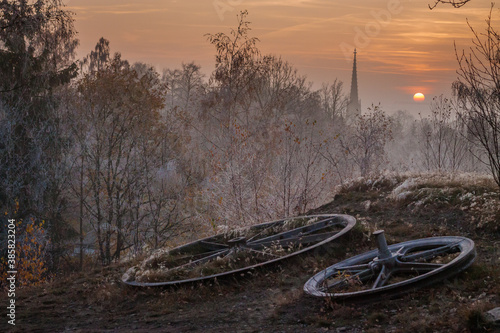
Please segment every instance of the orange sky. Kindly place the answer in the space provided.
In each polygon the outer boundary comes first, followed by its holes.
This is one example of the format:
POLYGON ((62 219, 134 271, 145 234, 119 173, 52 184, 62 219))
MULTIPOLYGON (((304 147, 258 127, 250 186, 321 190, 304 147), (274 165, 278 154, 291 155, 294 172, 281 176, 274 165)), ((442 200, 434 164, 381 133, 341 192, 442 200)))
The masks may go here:
MULTIPOLYGON (((247 8, 252 29, 251 34, 260 39, 259 47, 262 53, 280 55, 294 65, 318 87, 324 82, 331 82, 337 77, 349 88, 352 65, 352 48, 358 49, 358 72, 359 92, 364 110, 372 103, 380 102, 384 110, 391 113, 399 109, 426 113, 433 96, 443 93, 450 94, 450 85, 456 77, 456 64, 453 41, 461 48, 469 45, 472 36, 466 24, 466 18, 478 31, 484 28, 491 1, 473 0, 459 10, 442 4, 432 11, 427 8, 428 0, 354 0, 350 1, 330 0, 97 0, 66 0, 69 9, 76 13, 75 22, 80 41, 78 56, 82 57, 92 49, 101 36, 110 40, 112 52, 120 51, 125 59, 149 63, 160 69, 179 67, 182 62, 196 61, 207 74, 214 68, 214 49, 206 40, 205 33, 227 32, 237 24, 236 14, 247 8), (416 91, 426 94, 426 102, 413 102, 413 95, 416 91)), ((499 9, 494 9, 494 17, 500 17, 499 9)))

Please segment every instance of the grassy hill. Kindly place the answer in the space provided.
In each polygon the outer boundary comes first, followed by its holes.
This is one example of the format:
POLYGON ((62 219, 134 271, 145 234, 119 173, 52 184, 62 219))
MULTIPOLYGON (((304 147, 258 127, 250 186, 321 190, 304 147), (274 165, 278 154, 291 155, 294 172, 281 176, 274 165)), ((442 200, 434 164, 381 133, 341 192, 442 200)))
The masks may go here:
MULTIPOLYGON (((13 332, 59 332, 67 330, 78 332, 113 332, 117 331, 154 332, 181 332, 192 331, 215 332, 321 332, 329 330, 336 332, 485 332, 494 330, 484 322, 483 312, 500 305, 500 195, 492 180, 488 177, 468 174, 450 175, 429 174, 425 175, 387 175, 372 179, 358 179, 337 189, 331 202, 309 213, 343 213, 355 216, 359 223, 351 232, 327 249, 290 260, 270 269, 263 269, 224 280, 164 289, 134 289, 120 284, 120 276, 131 264, 114 265, 104 268, 95 268, 59 278, 46 285, 18 290, 16 327, 13 332), (476 261, 469 269, 454 278, 393 300, 381 299, 379 303, 367 305, 338 304, 326 299, 318 299, 305 295, 302 290, 304 283, 315 273, 340 260, 376 248, 372 232, 384 228, 389 244, 413 239, 437 236, 456 235, 469 237, 475 241, 478 254, 476 261)), ((5 320, 1 320, 0 331, 7 329, 5 320)))

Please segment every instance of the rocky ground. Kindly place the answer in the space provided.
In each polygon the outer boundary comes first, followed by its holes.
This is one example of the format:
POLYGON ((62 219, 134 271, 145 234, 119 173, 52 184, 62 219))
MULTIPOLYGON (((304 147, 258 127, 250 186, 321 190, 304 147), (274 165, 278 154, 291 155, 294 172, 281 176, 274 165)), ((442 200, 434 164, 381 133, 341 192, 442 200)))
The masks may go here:
POLYGON ((9 327, 5 318, 0 323, 0 331, 25 332, 187 332, 192 331, 215 332, 493 332, 499 329, 487 322, 484 312, 500 306, 500 230, 499 193, 491 180, 483 176, 387 176, 372 180, 362 179, 353 182, 338 190, 333 201, 310 213, 343 213, 355 216, 359 222, 353 231, 328 248, 283 262, 279 265, 223 280, 171 288, 136 289, 120 284, 120 277, 130 264, 103 268, 96 268, 54 279, 50 284, 18 290, 16 327, 9 327), (474 264, 464 272, 453 278, 395 299, 382 299, 376 304, 337 304, 328 299, 318 299, 305 295, 302 290, 304 283, 315 273, 340 260, 366 251, 375 247, 372 231, 384 228, 389 243, 434 236, 457 235, 469 237, 475 241, 478 256, 474 264))

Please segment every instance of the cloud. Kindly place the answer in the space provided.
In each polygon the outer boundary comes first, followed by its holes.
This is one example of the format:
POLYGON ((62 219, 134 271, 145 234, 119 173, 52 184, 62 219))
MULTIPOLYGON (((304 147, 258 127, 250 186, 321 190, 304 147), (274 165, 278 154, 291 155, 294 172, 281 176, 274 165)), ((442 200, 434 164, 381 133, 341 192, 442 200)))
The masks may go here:
POLYGON ((129 4, 128 5, 112 6, 68 6, 67 8, 71 11, 88 15, 97 14, 123 15, 139 15, 155 13, 164 12, 169 10, 166 8, 152 8, 146 9, 141 6, 137 6, 129 4))
MULTIPOLYGON (((213 64, 214 48, 206 42, 205 33, 228 32, 237 25, 236 15, 240 10, 248 9, 252 30, 249 34, 260 39, 258 46, 264 54, 270 53, 280 55, 302 70, 302 74, 312 74, 317 82, 330 81, 339 76, 349 85, 352 65, 351 49, 347 59, 339 46, 343 43, 358 48, 358 68, 360 76, 375 94, 393 96, 395 100, 402 91, 406 93, 416 87, 429 87, 434 90, 449 86, 455 78, 456 63, 453 45, 455 40, 461 49, 469 46, 472 35, 466 23, 466 17, 479 33, 485 26, 484 20, 490 12, 489 2, 472 1, 463 9, 454 9, 449 6, 441 6, 431 11, 427 7, 426 2, 401 0, 402 11, 385 22, 372 13, 387 10, 388 0, 359 0, 355 2, 324 0, 219 0, 230 6, 222 22, 214 7, 214 0, 168 1, 164 0, 72 0, 67 8, 76 12, 76 24, 81 42, 82 54, 91 49, 100 36, 110 39, 113 50, 122 51, 124 57, 147 62, 151 59, 165 67, 176 67, 183 61, 195 61, 205 64, 213 64), (368 22, 381 25, 379 31, 369 36, 369 41, 363 48, 355 44, 356 31, 364 31, 368 22)), ((499 23, 498 12, 494 10, 495 24, 499 23)))

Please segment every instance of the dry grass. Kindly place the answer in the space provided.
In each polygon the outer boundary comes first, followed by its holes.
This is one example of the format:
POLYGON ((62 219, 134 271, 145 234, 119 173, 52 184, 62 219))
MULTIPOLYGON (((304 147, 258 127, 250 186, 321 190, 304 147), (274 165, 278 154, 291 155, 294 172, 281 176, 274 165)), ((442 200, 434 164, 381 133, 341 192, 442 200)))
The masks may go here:
MULTIPOLYGON (((119 283, 120 274, 130 266, 122 264, 103 269, 98 268, 58 278, 48 285, 18 290, 19 306, 17 332, 102 331, 173 332, 196 331, 216 332, 240 330, 251 331, 316 332, 329 329, 334 332, 341 327, 350 332, 485 332, 492 328, 484 325, 483 312, 500 305, 500 252, 499 233, 491 230, 491 225, 499 225, 498 216, 486 225, 479 224, 491 215, 485 205, 494 200, 489 195, 496 192, 487 177, 474 180, 464 176, 447 176, 442 181, 435 176, 415 175, 394 176, 395 182, 390 179, 380 179, 377 185, 366 183, 345 189, 344 197, 318 209, 316 213, 338 213, 350 210, 360 222, 350 233, 330 246, 273 267, 255 271, 248 275, 165 289, 140 289, 127 287, 119 283), (446 281, 411 293, 401 298, 365 305, 338 304, 329 300, 315 299, 302 294, 303 283, 315 273, 341 260, 374 248, 372 232, 377 229, 384 229, 389 243, 440 235, 462 235, 475 240, 478 256, 476 262, 464 272, 446 281), (389 199, 391 191, 410 177, 421 177, 422 182, 412 188, 413 193, 420 191, 422 197, 409 197, 405 203, 389 199), (447 197, 452 199, 413 205, 425 195, 447 197), (362 203, 371 200, 371 208, 366 209, 362 203), (440 190, 458 188, 457 192, 440 190), (351 192, 358 186, 359 192, 351 192)), ((4 320, 0 325, 0 331, 7 331, 4 320)))
POLYGON ((471 333, 493 332, 494 328, 491 322, 488 322, 484 313, 495 307, 493 304, 487 301, 482 300, 480 301, 476 301, 471 304, 468 304, 459 308, 458 311, 459 316, 466 327, 471 333))

